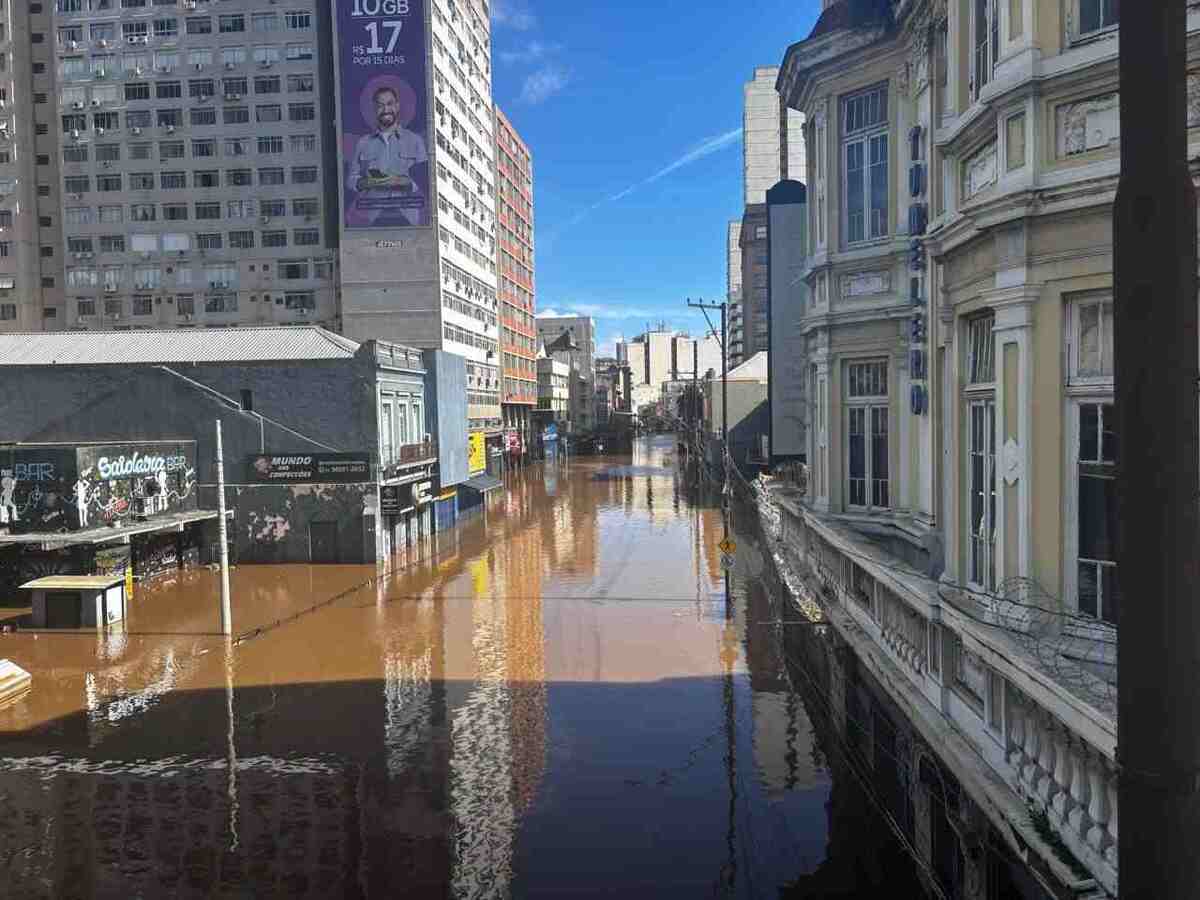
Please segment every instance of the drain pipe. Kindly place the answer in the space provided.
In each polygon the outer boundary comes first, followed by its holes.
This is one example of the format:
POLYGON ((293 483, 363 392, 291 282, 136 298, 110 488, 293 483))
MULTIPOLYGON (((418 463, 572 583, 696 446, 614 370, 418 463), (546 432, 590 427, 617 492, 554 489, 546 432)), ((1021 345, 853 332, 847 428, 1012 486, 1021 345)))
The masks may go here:
POLYGON ((230 636, 232 632, 228 551, 228 534, 225 493, 225 480, 223 458, 222 423, 216 419, 216 461, 218 496, 220 555, 221 601, 221 630, 223 635, 230 636))

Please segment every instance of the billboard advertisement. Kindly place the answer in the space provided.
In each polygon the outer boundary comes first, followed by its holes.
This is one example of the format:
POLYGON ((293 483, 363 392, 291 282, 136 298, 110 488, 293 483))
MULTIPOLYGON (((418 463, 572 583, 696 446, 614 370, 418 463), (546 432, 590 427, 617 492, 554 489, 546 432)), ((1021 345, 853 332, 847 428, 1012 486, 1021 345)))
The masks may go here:
POLYGON ((371 480, 371 463, 369 454, 347 453, 325 453, 319 454, 278 455, 258 454, 246 457, 246 478, 249 483, 359 483, 371 480))
POLYGON ((431 221, 427 128, 429 101, 426 76, 425 35, 425 0, 336 0, 340 81, 340 136, 343 161, 343 224, 346 229, 397 228, 429 225, 431 221))

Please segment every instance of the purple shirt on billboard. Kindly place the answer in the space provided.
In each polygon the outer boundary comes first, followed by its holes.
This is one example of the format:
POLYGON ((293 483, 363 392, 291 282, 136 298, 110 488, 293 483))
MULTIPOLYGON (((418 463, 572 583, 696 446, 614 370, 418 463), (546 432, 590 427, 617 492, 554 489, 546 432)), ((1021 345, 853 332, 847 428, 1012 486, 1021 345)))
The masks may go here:
MULTIPOLYGON (((418 135, 401 127, 388 132, 378 131, 360 138, 356 145, 347 180, 347 191, 383 198, 393 194, 398 197, 420 197, 420 189, 414 182, 408 191, 400 194, 395 187, 383 185, 376 187, 359 183, 373 178, 373 172, 385 177, 410 177, 411 167, 428 161, 425 141, 418 135)), ((390 206, 386 202, 367 210, 371 223, 376 225, 397 224, 422 224, 425 217, 424 205, 413 207, 390 206)))

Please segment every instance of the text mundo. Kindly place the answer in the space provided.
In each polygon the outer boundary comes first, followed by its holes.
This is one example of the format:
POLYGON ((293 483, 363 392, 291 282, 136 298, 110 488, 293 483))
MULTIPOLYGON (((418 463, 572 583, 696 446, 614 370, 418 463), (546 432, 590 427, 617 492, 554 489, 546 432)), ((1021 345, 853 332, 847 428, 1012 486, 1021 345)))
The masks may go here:
POLYGON ((121 455, 115 459, 101 457, 97 462, 97 470, 102 480, 140 475, 154 475, 161 471, 171 472, 183 469, 186 465, 186 458, 182 456, 143 455, 135 452, 130 456, 121 455))
POLYGON ((357 18, 366 17, 374 17, 382 15, 393 15, 406 16, 410 14, 410 0, 352 0, 352 6, 351 17, 357 18))

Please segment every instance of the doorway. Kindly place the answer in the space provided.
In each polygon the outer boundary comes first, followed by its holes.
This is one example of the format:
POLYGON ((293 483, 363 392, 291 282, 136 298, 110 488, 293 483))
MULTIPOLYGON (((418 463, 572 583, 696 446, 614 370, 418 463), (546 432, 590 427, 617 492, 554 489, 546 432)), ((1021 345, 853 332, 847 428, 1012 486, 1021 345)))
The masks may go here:
POLYGON ((82 627, 80 594, 76 592, 47 592, 45 596, 46 620, 46 628, 72 628, 77 629, 82 627))
POLYGON ((309 526, 310 562, 316 564, 340 563, 337 526, 337 522, 310 522, 309 526))

